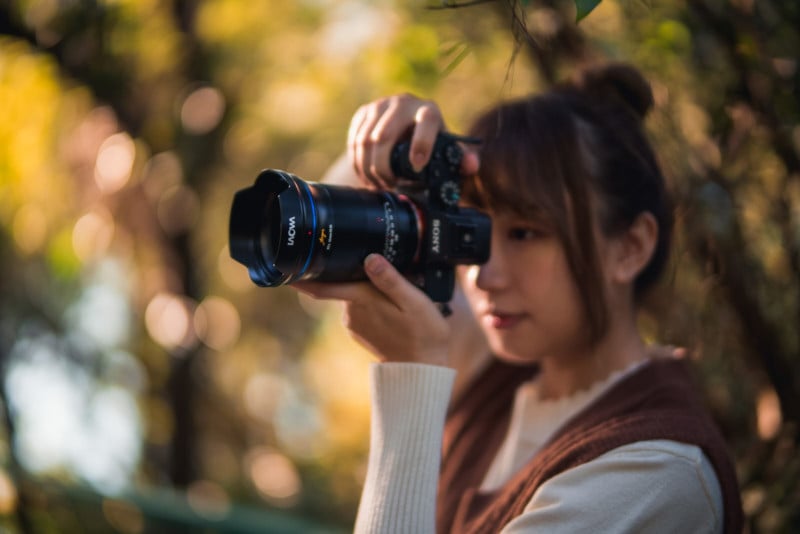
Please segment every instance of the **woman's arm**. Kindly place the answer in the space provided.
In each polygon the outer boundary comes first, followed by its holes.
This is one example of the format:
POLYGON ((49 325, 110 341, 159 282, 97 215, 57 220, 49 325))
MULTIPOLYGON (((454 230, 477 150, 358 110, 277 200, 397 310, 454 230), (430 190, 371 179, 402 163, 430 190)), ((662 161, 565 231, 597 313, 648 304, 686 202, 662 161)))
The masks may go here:
POLYGON ((444 367, 416 364, 387 364, 373 364, 370 375, 372 400, 371 439, 368 467, 355 528, 356 533, 386 533, 405 532, 422 534, 435 533, 435 505, 440 462, 444 421, 455 371, 444 367))

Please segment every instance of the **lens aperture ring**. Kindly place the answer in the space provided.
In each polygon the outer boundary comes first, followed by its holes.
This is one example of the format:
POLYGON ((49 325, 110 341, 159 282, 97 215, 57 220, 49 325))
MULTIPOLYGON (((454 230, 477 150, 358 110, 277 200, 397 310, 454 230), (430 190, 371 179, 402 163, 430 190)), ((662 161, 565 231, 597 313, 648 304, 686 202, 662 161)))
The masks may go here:
MULTIPOLYGON (((411 263, 416 264, 419 262, 424 240, 425 220, 424 214, 413 200, 404 194, 396 194, 399 201, 409 206, 413 215, 414 219, 417 236, 415 249, 413 253, 411 263)), ((391 197, 392 196, 387 193, 387 196, 391 197)))

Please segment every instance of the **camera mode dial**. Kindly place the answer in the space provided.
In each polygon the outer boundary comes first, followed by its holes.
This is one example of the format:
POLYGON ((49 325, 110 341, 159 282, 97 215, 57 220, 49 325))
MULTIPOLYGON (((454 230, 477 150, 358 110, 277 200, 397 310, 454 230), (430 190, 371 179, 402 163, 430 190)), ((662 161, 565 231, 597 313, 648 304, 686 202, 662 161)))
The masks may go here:
POLYGON ((441 185, 440 192, 440 199, 446 206, 453 207, 457 205, 460 198, 460 188, 459 184, 452 180, 448 180, 441 185))

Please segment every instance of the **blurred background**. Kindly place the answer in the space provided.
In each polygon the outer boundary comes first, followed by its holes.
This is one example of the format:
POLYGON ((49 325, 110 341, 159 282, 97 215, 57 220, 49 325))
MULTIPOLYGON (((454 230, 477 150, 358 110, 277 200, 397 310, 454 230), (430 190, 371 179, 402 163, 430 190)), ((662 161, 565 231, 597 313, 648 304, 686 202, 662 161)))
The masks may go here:
POLYGON ((282 168, 316 181, 344 150, 349 119, 358 106, 382 95, 406 91, 440 101, 450 130, 462 131, 472 118, 495 101, 545 88, 587 60, 631 61, 651 79, 657 103, 648 125, 675 194, 678 223, 672 267, 642 324, 651 341, 684 346, 737 462, 750 532, 787 532, 800 530, 800 132, 800 4, 794 0, 605 0, 577 24, 576 5, 585 9, 598 2, 548 0, 467 2, 406 0, 4 0, 0 2, 0 364, 0 529, 4 532, 346 532, 352 525, 365 468, 369 413, 366 371, 371 359, 342 330, 338 306, 305 300, 287 288, 260 290, 228 255, 227 228, 231 197, 266 167, 282 168))

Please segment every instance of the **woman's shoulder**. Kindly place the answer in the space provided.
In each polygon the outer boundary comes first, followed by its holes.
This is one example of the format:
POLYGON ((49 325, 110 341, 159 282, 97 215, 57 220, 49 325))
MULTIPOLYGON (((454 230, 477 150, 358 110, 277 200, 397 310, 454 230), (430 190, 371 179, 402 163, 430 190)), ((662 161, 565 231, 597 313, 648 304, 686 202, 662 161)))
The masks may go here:
POLYGON ((509 533, 535 526, 581 527, 575 523, 591 516, 593 530, 617 530, 624 525, 624 531, 668 532, 681 531, 704 532, 721 532, 723 523, 723 501, 720 486, 711 463, 699 447, 670 440, 649 440, 627 444, 611 450, 593 460, 567 470, 553 477, 540 486, 526 507, 525 512, 504 531, 509 533))
POLYGON ((697 516, 689 524, 703 523, 703 517, 713 518, 721 529, 723 504, 720 485, 711 462, 698 446, 670 440, 659 439, 635 442, 615 448, 591 461, 566 471, 550 480, 555 485, 578 483, 583 491, 589 491, 585 486, 593 486, 599 490, 605 487, 611 499, 627 501, 629 508, 634 501, 645 510, 650 510, 654 514, 674 514, 681 509, 683 514, 697 516))
POLYGON ((677 498, 684 499, 686 491, 693 490, 700 501, 721 510, 722 504, 720 485, 711 462, 701 448, 696 445, 664 439, 657 439, 635 442, 618 447, 596 458, 591 468, 600 472, 614 473, 634 484, 654 486, 667 499, 673 492, 677 498))

